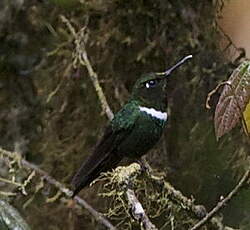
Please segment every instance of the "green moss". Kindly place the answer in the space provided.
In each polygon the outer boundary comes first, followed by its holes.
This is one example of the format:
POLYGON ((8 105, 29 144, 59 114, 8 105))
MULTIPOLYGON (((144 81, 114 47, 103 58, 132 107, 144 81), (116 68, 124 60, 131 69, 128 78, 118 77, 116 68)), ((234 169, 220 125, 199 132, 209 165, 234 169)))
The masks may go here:
MULTIPOLYGON (((220 36, 215 25, 215 17, 218 10, 213 1, 154 1, 103 1, 95 0, 82 2, 53 0, 40 2, 26 1, 21 11, 15 12, 9 21, 1 27, 0 66, 0 96, 1 108, 0 143, 2 147, 13 150, 18 145, 26 157, 36 163, 54 177, 68 185, 75 171, 94 146, 107 122, 106 118, 101 111, 100 104, 86 70, 81 66, 73 67, 74 45, 73 38, 58 16, 62 14, 69 19, 77 32, 86 24, 90 33, 86 47, 94 70, 98 73, 99 79, 113 111, 118 111, 129 95, 130 88, 142 73, 163 71, 185 55, 194 54, 193 60, 177 71, 168 81, 169 118, 164 140, 158 146, 148 157, 153 167, 163 171, 168 171, 168 177, 172 184, 189 196, 194 195, 195 199, 208 207, 214 206, 221 195, 227 193, 236 183, 235 176, 239 176, 246 163, 245 158, 249 145, 243 141, 239 128, 217 143, 213 131, 213 112, 205 109, 206 94, 221 81, 226 79, 232 67, 223 58, 223 54, 217 46, 220 36)), ((66 208, 61 202, 40 205, 43 200, 37 197, 52 197, 56 192, 49 185, 45 186, 23 212, 33 229, 42 230, 45 222, 49 224, 48 229, 88 229, 99 228, 85 211, 80 217, 66 208)), ((157 190, 148 182, 140 180, 136 182, 136 192, 155 223, 168 230, 173 219, 176 229, 181 229, 191 225, 190 217, 168 201, 166 195, 157 190)), ((238 204, 232 211, 226 206, 223 216, 232 216, 230 222, 238 226, 242 220, 248 218, 249 208, 245 195, 237 202, 245 204, 243 212, 238 204), (231 213, 241 213, 235 219, 231 213)), ((107 210, 112 200, 99 198, 96 185, 81 194, 98 210, 107 210)), ((114 203, 113 210, 121 216, 129 217, 123 199, 119 199, 114 203)), ((25 199, 19 197, 12 200, 21 210, 25 199)), ((32 196, 36 182, 28 194, 32 196)), ((212 105, 216 104, 216 95, 212 100, 212 105)), ((133 224, 130 218, 129 225, 133 224)))

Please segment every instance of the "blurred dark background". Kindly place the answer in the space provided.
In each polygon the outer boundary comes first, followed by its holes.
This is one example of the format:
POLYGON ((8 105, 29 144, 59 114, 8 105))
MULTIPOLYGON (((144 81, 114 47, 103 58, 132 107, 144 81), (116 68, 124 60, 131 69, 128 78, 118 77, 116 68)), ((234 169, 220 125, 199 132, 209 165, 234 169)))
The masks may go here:
MULTIPOLYGON (((95 0, 88 1, 66 0, 2 0, 0 6, 0 146, 5 149, 19 152, 28 160, 38 165, 59 181, 69 184, 74 173, 93 147, 107 122, 107 118, 102 112, 96 93, 85 68, 80 66, 74 67, 72 55, 74 45, 72 36, 60 19, 60 15, 66 16, 78 31, 86 25, 89 30, 89 37, 87 45, 88 54, 113 111, 117 111, 128 98, 132 85, 141 74, 147 72, 161 72, 187 54, 193 54, 194 58, 172 75, 168 85, 168 108, 169 118, 167 128, 160 143, 147 157, 152 167, 167 173, 170 182, 187 196, 196 198, 196 204, 204 204, 209 211, 219 200, 220 196, 225 195, 233 188, 248 165, 249 146, 245 143, 243 131, 238 127, 217 142, 215 137, 213 125, 213 113, 219 94, 212 97, 211 110, 205 108, 206 96, 218 83, 226 79, 237 64, 232 61, 232 57, 239 54, 233 43, 227 50, 228 39, 221 32, 216 20, 222 13, 224 2, 208 0, 202 1, 178 0, 170 1, 151 0, 147 1, 95 0), (229 48, 235 52, 231 57, 228 52, 229 48)), ((69 209, 62 202, 46 203, 46 198, 55 195, 56 190, 48 185, 34 195, 36 183, 32 184, 28 197, 20 195, 7 199, 13 206, 17 207, 32 229, 40 230, 44 229, 102 229, 103 227, 96 224, 87 212, 79 213, 69 209), (24 206, 32 196, 32 202, 24 206)), ((250 191, 246 188, 223 209, 224 223, 233 227, 250 228, 250 191)), ((83 191, 80 195, 100 211, 107 211, 108 203, 96 194, 102 190, 101 183, 83 191)), ((1 166, 0 176, 8 177, 8 170, 1 166)), ((11 191, 12 187, 0 183, 0 190, 11 191)))

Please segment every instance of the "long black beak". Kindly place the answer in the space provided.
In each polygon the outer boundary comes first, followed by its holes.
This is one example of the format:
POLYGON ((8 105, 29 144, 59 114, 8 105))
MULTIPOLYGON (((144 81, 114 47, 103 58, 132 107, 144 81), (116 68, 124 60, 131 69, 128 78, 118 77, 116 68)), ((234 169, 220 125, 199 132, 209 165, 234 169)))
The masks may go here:
POLYGON ((164 72, 166 76, 170 75, 172 71, 179 67, 181 65, 187 60, 192 58, 194 56, 191 55, 189 55, 187 56, 182 59, 176 64, 172 67, 164 72))
POLYGON ((181 65, 187 60, 192 58, 193 56, 191 55, 189 55, 183 58, 176 64, 175 65, 164 72, 162 73, 158 73, 158 74, 167 76, 171 74, 172 71, 176 69, 181 65))

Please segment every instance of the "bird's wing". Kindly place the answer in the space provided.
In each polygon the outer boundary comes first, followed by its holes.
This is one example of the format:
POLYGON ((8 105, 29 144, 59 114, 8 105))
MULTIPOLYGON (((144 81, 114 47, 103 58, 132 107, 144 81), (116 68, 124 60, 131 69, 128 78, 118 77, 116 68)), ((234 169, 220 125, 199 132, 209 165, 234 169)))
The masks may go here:
POLYGON ((115 167, 119 163, 123 156, 115 151, 117 147, 129 134, 133 128, 135 123, 138 118, 139 112, 138 107, 132 104, 127 104, 116 114, 114 118, 106 129, 103 136, 99 142, 96 146, 93 152, 82 165, 77 173, 73 178, 72 183, 75 188, 74 195, 78 193, 82 188, 89 184, 98 177, 100 173, 111 169, 115 167))

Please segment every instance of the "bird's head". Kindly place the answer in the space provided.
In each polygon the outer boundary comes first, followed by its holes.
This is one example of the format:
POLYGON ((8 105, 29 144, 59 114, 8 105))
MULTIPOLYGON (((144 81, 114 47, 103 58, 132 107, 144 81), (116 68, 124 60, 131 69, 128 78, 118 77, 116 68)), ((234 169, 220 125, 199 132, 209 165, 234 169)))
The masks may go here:
POLYGON ((172 72, 174 70, 181 65, 188 59, 192 58, 192 55, 189 55, 185 57, 175 65, 167 70, 167 71, 160 73, 148 73, 141 76, 136 82, 133 88, 132 93, 132 99, 137 101, 142 105, 147 107, 151 107, 162 110, 165 109, 167 103, 166 102, 166 88, 167 78, 172 72))

